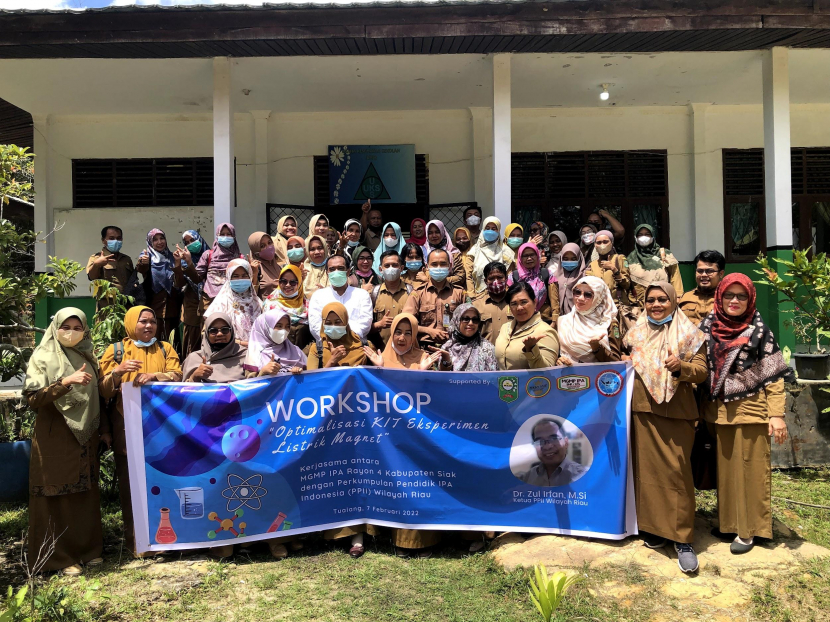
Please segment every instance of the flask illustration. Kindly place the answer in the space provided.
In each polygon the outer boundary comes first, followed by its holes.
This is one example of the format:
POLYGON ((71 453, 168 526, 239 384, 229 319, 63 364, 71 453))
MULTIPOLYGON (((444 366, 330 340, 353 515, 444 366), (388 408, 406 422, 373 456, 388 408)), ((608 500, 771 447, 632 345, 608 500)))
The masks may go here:
POLYGON ((161 544, 172 544, 176 542, 177 538, 170 521, 170 509, 165 507, 160 509, 160 519, 159 526, 156 533, 155 538, 156 543, 161 544))

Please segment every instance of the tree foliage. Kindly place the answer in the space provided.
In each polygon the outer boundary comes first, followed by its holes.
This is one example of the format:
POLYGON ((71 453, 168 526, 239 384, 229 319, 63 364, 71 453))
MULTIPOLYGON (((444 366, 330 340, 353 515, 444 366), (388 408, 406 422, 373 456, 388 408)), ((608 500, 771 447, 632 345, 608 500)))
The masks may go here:
POLYGON ((33 160, 34 154, 28 153, 28 148, 22 148, 15 145, 0 145, 0 207, 9 203, 9 197, 15 197, 31 203, 34 196, 33 186, 34 178, 33 160))

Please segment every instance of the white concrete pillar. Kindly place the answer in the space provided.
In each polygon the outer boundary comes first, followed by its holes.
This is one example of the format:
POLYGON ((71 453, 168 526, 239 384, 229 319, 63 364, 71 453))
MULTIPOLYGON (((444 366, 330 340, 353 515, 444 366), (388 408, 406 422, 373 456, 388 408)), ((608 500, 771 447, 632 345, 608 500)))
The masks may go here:
POLYGON ((263 213, 268 199, 268 120, 271 110, 252 110, 251 114, 254 120, 255 167, 254 209, 259 213, 263 213))
MULTIPOLYGON (((35 193, 34 222, 34 228, 36 232, 40 232, 39 239, 43 240, 45 235, 49 233, 54 226, 53 213, 48 201, 47 182, 49 170, 49 119, 48 115, 33 116, 34 134, 33 153, 35 154, 34 163, 34 189, 35 193)), ((55 256, 55 248, 54 233, 45 238, 45 243, 35 243, 35 272, 45 272, 49 254, 55 256)), ((96 233, 94 246, 98 245, 98 237, 96 233)))
POLYGON ((763 52, 763 103, 766 214, 766 241, 768 250, 790 249, 793 243, 792 212, 789 75, 788 66, 788 49, 783 47, 775 47, 763 52))
POLYGON ((691 250, 690 258, 703 250, 717 250, 724 252, 723 218, 722 214, 723 204, 721 193, 714 191, 716 184, 719 188, 716 170, 718 155, 710 146, 707 136, 707 114, 711 107, 711 103, 689 103, 692 155, 691 162, 694 236, 690 236, 694 242, 694 246, 691 250))
POLYGON ((493 198, 495 215, 501 220, 503 227, 511 222, 511 155, 512 151, 511 136, 511 115, 512 111, 511 100, 510 54, 494 54, 492 58, 493 80, 492 140, 493 156, 493 198))
POLYGON ((493 194, 492 127, 492 112, 491 108, 469 108, 471 115, 471 137, 472 169, 474 185, 474 198, 485 217, 494 215, 493 194))
POLYGON ((231 59, 226 57, 219 57, 213 59, 213 128, 214 174, 214 223, 234 221, 235 198, 234 175, 234 117, 231 99, 231 59))

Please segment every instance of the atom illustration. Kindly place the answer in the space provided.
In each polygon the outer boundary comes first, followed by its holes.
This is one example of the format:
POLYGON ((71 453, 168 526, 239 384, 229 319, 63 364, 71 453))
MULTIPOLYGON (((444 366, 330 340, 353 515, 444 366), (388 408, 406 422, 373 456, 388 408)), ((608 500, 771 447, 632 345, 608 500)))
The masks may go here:
POLYGON ((261 499, 267 494, 267 489, 261 486, 263 477, 261 474, 254 474, 245 479, 235 474, 228 474, 228 487, 222 491, 222 497, 228 499, 227 506, 227 512, 235 512, 238 508, 246 507, 255 510, 261 509, 262 505, 261 499))

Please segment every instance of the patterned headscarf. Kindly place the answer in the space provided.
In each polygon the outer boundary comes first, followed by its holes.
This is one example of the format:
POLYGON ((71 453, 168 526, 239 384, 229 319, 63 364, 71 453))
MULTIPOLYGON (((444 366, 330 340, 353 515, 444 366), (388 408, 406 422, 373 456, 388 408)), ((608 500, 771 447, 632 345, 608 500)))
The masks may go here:
POLYGON ((262 303, 251 287, 241 293, 234 292, 231 288, 230 283, 233 272, 239 267, 244 268, 249 279, 252 278, 252 269, 249 263, 243 259, 234 259, 227 264, 225 277, 226 281, 213 301, 205 311, 204 316, 208 317, 216 313, 223 313, 231 318, 234 331, 236 338, 242 341, 247 341, 254 322, 261 313, 262 303))
POLYGON ((447 234, 446 228, 444 224, 441 220, 435 219, 428 222, 424 232, 427 236, 427 240, 423 247, 425 262, 428 261, 429 255, 432 250, 439 249, 445 249, 453 258, 461 252, 455 247, 447 234), (438 246, 433 247, 430 243, 428 238, 429 226, 435 225, 439 230, 442 236, 438 246))
MULTIPOLYGON (((217 296, 220 290, 226 281, 225 272, 230 261, 241 257, 241 254, 236 237, 235 227, 230 223, 224 222, 218 224, 215 229, 215 238, 211 252, 207 254, 208 268, 207 274, 204 283, 204 290, 208 297, 213 298, 217 296), (234 239, 233 244, 229 247, 223 247, 218 242, 221 230, 227 227, 234 239)), ((204 261, 205 256, 201 257, 204 261)))
POLYGON ((473 336, 468 337, 462 334, 459 329, 459 322, 463 314, 469 310, 473 310, 480 320, 480 312, 470 303, 463 303, 456 308, 451 319, 451 332, 449 340, 444 343, 440 348, 449 352, 453 366, 453 371, 490 371, 498 369, 494 346, 487 340, 482 338, 481 333, 482 326, 480 321, 476 332, 473 336))
POLYGON ((160 229, 154 228, 147 235, 147 252, 150 258, 150 270, 152 289, 155 294, 163 290, 170 294, 173 286, 173 270, 175 263, 173 255, 168 246, 161 252, 154 249, 152 244, 153 238, 160 233, 166 239, 166 234, 160 229))
MULTIPOLYGON (((519 247, 516 259, 516 264, 519 280, 526 282, 533 288, 535 294, 536 310, 539 311, 546 302, 548 297, 547 290, 548 284, 557 282, 554 274, 549 274, 548 282, 544 282, 541 277, 541 253, 538 247, 530 242, 526 242, 519 247), (529 270, 524 265, 522 260, 523 252, 528 249, 535 253, 537 259, 535 267, 529 270)), ((514 285, 512 271, 508 278, 508 286, 514 285)))
POLYGON ((593 301, 591 307, 585 312, 578 311, 576 306, 567 314, 557 319, 557 331, 559 335, 561 352, 575 363, 595 362, 596 358, 593 354, 590 344, 590 340, 598 340, 606 350, 610 351, 609 330, 612 323, 616 318, 618 311, 608 287, 602 279, 594 276, 584 276, 575 283, 574 287, 581 284, 589 285, 593 293, 593 301))
MULTIPOLYGON (((635 236, 640 230, 644 228, 648 230, 652 237, 652 242, 648 247, 643 247, 635 243, 635 248, 627 257, 628 265, 641 264, 645 270, 657 270, 663 268, 663 263, 659 254, 661 248, 655 236, 653 226, 646 224, 640 224, 635 229, 635 236)), ((671 251, 665 249, 667 254, 671 251)))

